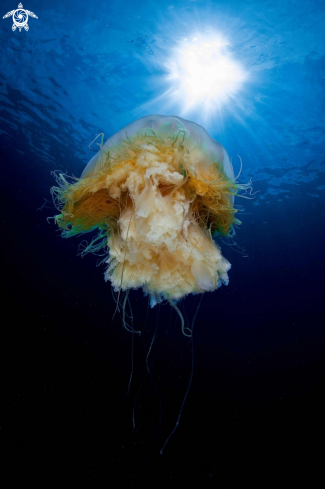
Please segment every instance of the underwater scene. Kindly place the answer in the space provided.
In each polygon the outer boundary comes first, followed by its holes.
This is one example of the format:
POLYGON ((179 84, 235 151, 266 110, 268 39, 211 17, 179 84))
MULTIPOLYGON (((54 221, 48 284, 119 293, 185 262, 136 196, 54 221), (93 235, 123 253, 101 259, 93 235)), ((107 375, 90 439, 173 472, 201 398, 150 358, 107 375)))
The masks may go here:
POLYGON ((3 468, 8 469, 12 488, 24 484, 41 487, 57 486, 126 488, 224 488, 284 486, 310 488, 324 486, 324 435, 325 327, 324 288, 325 228, 325 3, 320 0, 174 1, 23 1, 2 0, 0 22, 0 147, 2 190, 2 402, 1 432, 4 448, 3 468))

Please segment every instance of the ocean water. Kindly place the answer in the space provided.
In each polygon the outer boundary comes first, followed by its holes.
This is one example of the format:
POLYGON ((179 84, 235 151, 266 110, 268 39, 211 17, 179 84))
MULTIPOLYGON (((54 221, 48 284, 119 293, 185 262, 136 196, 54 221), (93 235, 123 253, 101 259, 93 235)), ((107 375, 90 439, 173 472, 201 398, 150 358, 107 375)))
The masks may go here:
MULTIPOLYGON (((141 488, 190 486, 197 488, 265 487, 269 482, 309 488, 320 486, 314 480, 324 465, 324 453, 318 447, 323 440, 325 323, 324 319, 325 89, 325 5, 321 0, 181 1, 32 1, 18 8, 17 1, 1 1, 0 47, 0 138, 2 217, 2 407, 2 432, 12 486, 25 483, 40 487, 63 483, 73 487, 141 488), (142 332, 141 338, 124 331, 109 285, 104 280, 105 267, 95 256, 78 257, 79 238, 63 239, 51 218, 57 213, 49 190, 55 183, 53 171, 79 176, 97 148, 93 138, 103 132, 106 139, 133 121, 148 114, 177 115, 200 124, 226 148, 235 168, 240 183, 252 182, 252 199, 236 198, 241 222, 232 245, 219 240, 223 255, 230 261, 229 284, 204 295, 194 325, 192 340, 182 335, 178 315, 166 304, 150 309, 141 289, 130 293, 134 327, 142 332), (16 17, 17 28, 13 30, 15 11, 28 12, 28 30, 20 26, 26 17, 16 17), (175 433, 160 454, 176 423, 193 373, 192 380, 175 433)), ((194 317, 200 297, 190 295, 178 305, 188 323, 194 317)))

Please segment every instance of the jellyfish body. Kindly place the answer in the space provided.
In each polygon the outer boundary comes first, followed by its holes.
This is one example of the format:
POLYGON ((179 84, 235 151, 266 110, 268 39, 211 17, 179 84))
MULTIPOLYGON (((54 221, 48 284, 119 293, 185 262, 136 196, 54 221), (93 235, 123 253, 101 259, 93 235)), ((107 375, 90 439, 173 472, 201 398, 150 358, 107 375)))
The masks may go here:
POLYGON ((145 294, 150 294, 151 307, 165 299, 173 303, 190 293, 195 294, 216 290, 222 283, 228 284, 229 262, 222 256, 220 248, 213 238, 215 234, 223 236, 231 235, 234 223, 239 223, 235 216, 234 197, 240 187, 235 181, 232 165, 224 147, 209 136, 201 126, 175 116, 150 115, 134 122, 109 138, 84 169, 80 179, 71 182, 62 174, 56 175, 59 186, 52 189, 60 214, 56 216, 56 221, 66 238, 98 229, 98 235, 84 248, 83 253, 107 250, 105 279, 110 281, 116 292, 142 288, 145 294))

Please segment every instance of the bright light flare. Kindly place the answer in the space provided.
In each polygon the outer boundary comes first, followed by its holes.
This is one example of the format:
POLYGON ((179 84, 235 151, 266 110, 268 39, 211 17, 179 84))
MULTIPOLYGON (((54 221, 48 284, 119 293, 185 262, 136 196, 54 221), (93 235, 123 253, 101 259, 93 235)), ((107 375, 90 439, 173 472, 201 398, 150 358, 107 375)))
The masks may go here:
POLYGON ((203 40, 198 37, 190 39, 185 39, 175 48, 172 56, 165 65, 169 73, 167 78, 171 84, 169 93, 174 101, 180 101, 185 112, 199 105, 204 107, 206 113, 219 109, 222 104, 226 102, 235 95, 247 78, 247 75, 237 62, 232 60, 226 49, 229 45, 226 41, 216 38, 207 40, 203 40))

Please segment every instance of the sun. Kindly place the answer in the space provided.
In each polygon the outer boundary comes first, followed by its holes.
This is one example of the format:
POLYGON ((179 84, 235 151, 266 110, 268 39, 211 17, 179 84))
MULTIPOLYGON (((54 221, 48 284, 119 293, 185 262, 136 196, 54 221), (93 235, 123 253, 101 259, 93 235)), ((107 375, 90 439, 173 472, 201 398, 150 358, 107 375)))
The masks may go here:
POLYGON ((225 39, 215 36, 199 37, 184 38, 176 45, 169 57, 165 61, 166 80, 169 85, 168 95, 173 103, 178 102, 182 108, 182 113, 186 113, 191 110, 199 108, 207 115, 212 111, 216 111, 237 93, 249 76, 235 59, 230 55, 230 45, 225 39))

